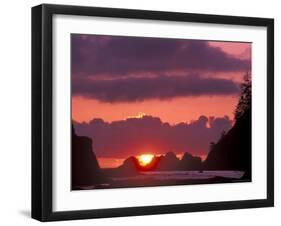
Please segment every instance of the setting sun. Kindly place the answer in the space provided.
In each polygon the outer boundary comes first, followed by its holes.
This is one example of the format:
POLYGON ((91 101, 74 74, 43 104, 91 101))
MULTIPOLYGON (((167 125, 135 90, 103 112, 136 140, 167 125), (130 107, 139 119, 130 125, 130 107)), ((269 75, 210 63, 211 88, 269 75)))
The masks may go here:
POLYGON ((143 154, 139 156, 138 155, 138 160, 140 165, 143 166, 145 166, 149 164, 152 160, 154 156, 151 154, 143 154))

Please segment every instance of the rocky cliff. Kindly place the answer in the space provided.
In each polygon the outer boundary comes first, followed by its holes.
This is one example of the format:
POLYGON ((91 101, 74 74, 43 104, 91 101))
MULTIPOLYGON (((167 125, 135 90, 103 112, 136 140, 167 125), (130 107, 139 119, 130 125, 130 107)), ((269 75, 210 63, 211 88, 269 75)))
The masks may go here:
POLYGON ((235 125, 231 128, 229 132, 223 136, 221 138, 217 143, 213 145, 204 163, 204 169, 213 170, 241 170, 246 172, 244 178, 251 179, 251 110, 248 110, 240 119, 236 121, 235 125))
POLYGON ((72 126, 72 157, 71 155, 72 161, 72 189, 78 189, 84 186, 90 186, 100 184, 106 182, 106 178, 102 173, 99 166, 97 159, 92 149, 92 141, 89 137, 81 136, 76 135, 74 128, 72 126))

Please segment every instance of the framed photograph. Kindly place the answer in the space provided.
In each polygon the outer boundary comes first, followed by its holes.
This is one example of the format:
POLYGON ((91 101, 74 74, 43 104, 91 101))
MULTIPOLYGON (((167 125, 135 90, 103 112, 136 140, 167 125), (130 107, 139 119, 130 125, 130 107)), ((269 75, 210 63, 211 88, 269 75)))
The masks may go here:
POLYGON ((32 7, 32 217, 41 221, 47 221, 127 216, 262 207, 274 206, 274 19, 138 10, 56 5, 43 5, 32 7))

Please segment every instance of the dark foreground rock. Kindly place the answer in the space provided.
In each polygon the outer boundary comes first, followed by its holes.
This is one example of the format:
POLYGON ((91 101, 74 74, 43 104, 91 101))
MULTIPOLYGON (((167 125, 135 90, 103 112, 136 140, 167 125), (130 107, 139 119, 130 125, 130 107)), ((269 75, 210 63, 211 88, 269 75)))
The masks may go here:
POLYGON ((240 170, 245 172, 243 179, 251 179, 251 110, 248 110, 235 124, 230 131, 226 134, 215 144, 214 144, 207 157, 204 163, 204 169, 209 170, 240 170))
POLYGON ((96 157, 92 149, 92 141, 90 138, 83 136, 77 136, 73 127, 72 130, 72 157, 71 155, 72 161, 72 189, 78 189, 82 187, 96 185, 100 184, 108 182, 106 178, 102 173, 100 168, 96 157))

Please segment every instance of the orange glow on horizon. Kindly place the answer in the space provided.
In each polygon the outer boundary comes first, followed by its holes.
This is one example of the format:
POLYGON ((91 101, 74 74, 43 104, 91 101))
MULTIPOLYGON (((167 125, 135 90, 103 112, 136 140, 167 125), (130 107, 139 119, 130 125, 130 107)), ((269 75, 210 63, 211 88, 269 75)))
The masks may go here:
POLYGON ((141 118, 146 115, 150 115, 154 117, 159 117, 163 122, 167 122, 171 124, 176 124, 182 122, 189 122, 197 119, 202 115, 208 116, 223 117, 226 115, 231 119, 233 119, 233 112, 238 100, 238 95, 236 96, 218 96, 204 97, 206 96, 198 97, 181 97, 170 100, 148 100, 143 102, 123 103, 115 103, 113 104, 100 102, 94 99, 87 99, 87 98, 72 96, 72 120, 79 122, 88 122, 95 118, 100 118, 107 122, 119 121, 120 120, 125 120, 129 118, 141 118))
POLYGON ((155 155, 149 154, 143 154, 139 156, 137 156, 137 160, 138 159, 140 165, 143 166, 145 166, 149 164, 152 160, 154 156, 155 155))
POLYGON ((114 168, 118 167, 122 165, 125 159, 126 158, 117 158, 111 157, 113 158, 107 157, 97 157, 98 162, 100 167, 103 168, 114 168))
MULTIPOLYGON (((122 165, 126 158, 117 158, 101 157, 97 157, 99 164, 101 168, 114 168, 118 167, 122 165)), ((152 155, 154 154, 143 154, 145 155, 149 155, 149 158, 151 158, 150 162, 151 162, 154 156, 158 156, 165 155, 165 153, 161 153, 163 154, 152 155), (152 158, 150 157, 151 155, 152 157, 152 158)), ((177 153, 176 156, 178 159, 182 159, 184 152, 180 153, 177 153)), ((206 160, 207 154, 205 155, 195 155, 201 157, 202 161, 206 160)), ((140 156, 137 156, 137 158, 139 161, 140 163, 140 156)), ((139 165, 144 166, 146 165, 141 165, 141 164, 139 165)), ((146 156, 145 158, 147 158, 146 156)))

